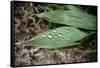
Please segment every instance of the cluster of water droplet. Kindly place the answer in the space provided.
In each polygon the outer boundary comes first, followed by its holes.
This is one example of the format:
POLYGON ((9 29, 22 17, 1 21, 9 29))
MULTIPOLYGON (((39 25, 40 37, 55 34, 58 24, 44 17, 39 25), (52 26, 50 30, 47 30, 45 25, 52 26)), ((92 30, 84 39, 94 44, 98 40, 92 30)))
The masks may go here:
MULTIPOLYGON (((61 37, 61 40, 64 40, 65 38, 64 39, 61 33, 56 34, 60 37, 61 37)), ((54 37, 51 35, 53 34, 48 34, 47 37, 50 39, 54 37)), ((45 35, 43 33, 42 37, 45 38, 47 36, 45 35)), ((51 30, 55 33, 58 31, 55 30, 51 30)), ((35 38, 31 38, 33 39, 30 39, 30 41, 33 40, 35 40, 35 38)), ((67 36, 67 40, 70 40, 69 36, 68 38, 67 36)), ((67 29, 66 32, 69 32, 67 29)), ((53 39, 53 40, 54 40, 55 39, 53 39)))

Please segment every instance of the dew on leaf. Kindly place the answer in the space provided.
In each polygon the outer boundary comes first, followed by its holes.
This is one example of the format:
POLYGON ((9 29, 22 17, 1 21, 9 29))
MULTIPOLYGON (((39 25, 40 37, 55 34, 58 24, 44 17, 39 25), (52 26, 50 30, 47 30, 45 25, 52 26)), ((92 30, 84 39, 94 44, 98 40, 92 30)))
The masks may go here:
POLYGON ((65 40, 63 38, 60 40, 65 40))
POLYGON ((33 41, 35 38, 32 38, 33 41))
POLYGON ((50 34, 47 36, 50 38, 52 38, 52 35, 50 34))
POLYGON ((33 38, 28 41, 36 40, 35 39, 35 38, 33 38))
POLYGON ((42 37, 46 37, 46 35, 42 35, 42 37))
POLYGON ((68 40, 70 40, 69 36, 67 39, 68 40))
POLYGON ((62 36, 59 32, 58 36, 61 37, 62 36))
POLYGON ((56 32, 56 30, 53 30, 53 32, 56 32))
POLYGON ((66 32, 69 32, 67 29, 66 32))

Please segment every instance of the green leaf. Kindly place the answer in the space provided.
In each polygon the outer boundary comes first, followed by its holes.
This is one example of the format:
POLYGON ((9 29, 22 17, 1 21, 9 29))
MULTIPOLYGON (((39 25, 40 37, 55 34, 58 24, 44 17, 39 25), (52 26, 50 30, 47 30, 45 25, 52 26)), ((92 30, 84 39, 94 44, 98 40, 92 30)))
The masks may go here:
POLYGON ((85 50, 86 53, 96 53, 97 51, 97 49, 95 48, 90 49, 92 48, 85 50))
POLYGON ((82 12, 82 11, 81 7, 77 6, 67 5, 66 8, 68 8, 70 10, 75 11, 82 12))
POLYGON ((76 10, 71 11, 73 10, 56 10, 42 13, 38 14, 34 14, 37 16, 40 18, 41 18, 50 22, 55 23, 67 25, 76 27, 81 28, 87 29, 96 30, 96 17, 94 16, 81 11, 74 11, 79 9, 74 9, 76 10))
POLYGON ((83 32, 74 27, 69 27, 65 26, 67 27, 60 27, 55 29, 49 30, 45 32, 40 34, 33 38, 22 43, 26 45, 24 46, 37 46, 43 48, 59 48, 72 46, 80 44, 75 41, 78 41, 85 37, 86 35, 87 34, 83 32))

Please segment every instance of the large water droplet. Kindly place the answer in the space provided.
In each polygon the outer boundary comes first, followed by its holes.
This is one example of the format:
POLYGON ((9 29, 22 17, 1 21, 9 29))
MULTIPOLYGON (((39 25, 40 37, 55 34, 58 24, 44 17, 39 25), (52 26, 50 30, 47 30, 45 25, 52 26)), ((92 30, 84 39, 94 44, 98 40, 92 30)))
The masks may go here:
POLYGON ((42 35, 42 37, 46 37, 46 35, 42 35))
POLYGON ((52 35, 50 34, 47 36, 50 38, 52 38, 52 35))
POLYGON ((56 30, 53 30, 53 32, 56 32, 56 30))
POLYGON ((62 36, 59 32, 58 36, 61 37, 62 36))

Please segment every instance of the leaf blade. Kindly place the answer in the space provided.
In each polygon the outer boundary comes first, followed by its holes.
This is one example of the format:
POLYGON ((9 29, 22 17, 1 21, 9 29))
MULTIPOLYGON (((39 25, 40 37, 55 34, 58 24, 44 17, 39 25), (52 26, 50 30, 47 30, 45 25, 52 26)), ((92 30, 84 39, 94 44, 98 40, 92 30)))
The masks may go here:
POLYGON ((38 14, 35 15, 38 16, 38 17, 53 23, 55 23, 67 25, 76 27, 81 28, 87 29, 96 30, 96 17, 92 15, 88 14, 84 12, 79 12, 81 11, 77 12, 79 11, 73 11, 67 10, 69 11, 63 10, 54 10, 56 11, 51 11, 38 14))
POLYGON ((43 48, 58 48, 67 47, 78 44, 75 42, 85 37, 86 35, 87 34, 81 31, 76 28, 72 27, 66 27, 68 26, 65 27, 61 27, 51 30, 45 32, 40 34, 33 38, 23 43, 23 44, 27 44, 24 46, 37 46, 43 48), (29 44, 31 45, 28 45, 29 44))

